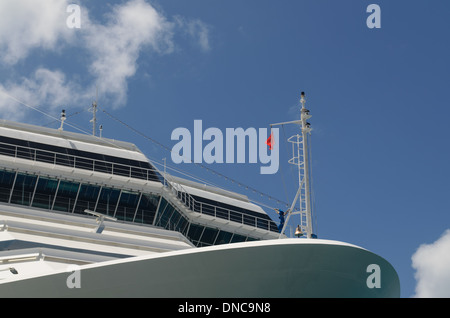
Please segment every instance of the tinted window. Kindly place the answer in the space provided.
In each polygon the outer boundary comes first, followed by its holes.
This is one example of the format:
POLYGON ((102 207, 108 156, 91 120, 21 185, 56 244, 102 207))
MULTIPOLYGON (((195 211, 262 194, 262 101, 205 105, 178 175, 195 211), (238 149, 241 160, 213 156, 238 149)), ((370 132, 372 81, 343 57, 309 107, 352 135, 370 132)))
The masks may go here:
POLYGON ((38 183, 36 189, 33 199, 32 206, 45 209, 52 209, 53 202, 58 185, 58 180, 43 177, 39 177, 38 183))
POLYGON ((94 211, 97 200, 100 190, 100 186, 86 184, 82 184, 79 192, 78 197, 74 211, 74 213, 85 214, 84 210, 87 209, 94 211))
POLYGON ((232 233, 224 231, 220 231, 217 237, 216 242, 215 244, 219 245, 222 244, 226 244, 230 243, 232 237, 232 233))
POLYGON ((202 244, 207 245, 213 245, 215 241, 216 237, 218 233, 218 229, 206 228, 205 229, 201 238, 201 240, 202 244))
POLYGON ((74 207, 80 185, 79 183, 75 182, 64 181, 60 181, 57 194, 55 200, 53 208, 54 210, 68 212, 72 212, 74 207))
POLYGON ((116 189, 109 188, 103 187, 100 194, 97 205, 96 210, 96 212, 112 216, 114 213, 116 208, 120 193, 120 190, 116 189))
POLYGON ((15 173, 6 171, 0 171, 0 201, 3 202, 8 202, 10 197, 11 191, 15 176, 15 173))
POLYGON ((156 211, 159 201, 159 196, 147 194, 143 194, 136 214, 135 221, 136 222, 138 223, 153 224, 154 219, 156 211))
POLYGON ((30 205, 37 178, 37 176, 18 174, 15 183, 13 192, 11 198, 11 203, 23 205, 30 205))
POLYGON ((134 217, 137 207, 139 199, 139 194, 134 192, 131 192, 123 190, 121 194, 118 206, 116 212, 115 217, 120 220, 129 221, 133 221, 134 217))
POLYGON ((204 229, 204 226, 194 224, 190 224, 189 230, 188 233, 188 239, 196 245, 197 245, 202 234, 204 229))

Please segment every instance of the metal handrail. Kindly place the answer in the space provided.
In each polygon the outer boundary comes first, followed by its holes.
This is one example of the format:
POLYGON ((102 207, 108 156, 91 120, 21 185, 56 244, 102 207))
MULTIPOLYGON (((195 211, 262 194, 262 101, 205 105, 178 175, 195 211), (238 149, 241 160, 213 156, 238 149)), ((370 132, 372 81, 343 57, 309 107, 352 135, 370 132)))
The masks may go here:
POLYGON ((48 163, 56 165, 60 165, 87 170, 100 172, 134 178, 143 179, 149 181, 159 181, 150 176, 153 173, 157 173, 157 170, 134 166, 86 157, 67 154, 46 150, 0 142, 0 155, 7 155, 15 158, 19 158, 48 163))
POLYGON ((269 220, 230 209, 225 208, 199 201, 192 197, 178 182, 176 188, 172 183, 169 177, 165 177, 166 181, 166 185, 173 194, 189 209, 194 212, 207 215, 226 220, 271 231, 271 220, 269 220))

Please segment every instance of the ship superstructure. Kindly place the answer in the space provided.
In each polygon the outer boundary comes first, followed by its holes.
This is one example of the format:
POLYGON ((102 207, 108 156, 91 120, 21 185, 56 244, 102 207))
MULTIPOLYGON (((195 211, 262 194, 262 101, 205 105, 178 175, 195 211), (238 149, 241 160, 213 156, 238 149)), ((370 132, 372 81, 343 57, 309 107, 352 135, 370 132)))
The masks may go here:
POLYGON ((305 239, 287 238, 284 233, 287 224, 276 224, 260 206, 251 202, 246 196, 161 172, 134 144, 95 136, 76 133, 63 130, 64 115, 59 130, 0 120, 0 297, 309 297, 399 297, 399 282, 394 268, 382 258, 357 246, 341 242, 316 239, 312 230, 309 186, 305 136, 310 132, 306 121, 309 117, 303 102, 301 123, 303 128, 302 135, 297 135, 297 145, 305 147, 294 162, 299 168, 299 189, 287 215, 287 222, 292 215, 301 214, 297 236, 306 232, 305 239), (367 267, 375 263, 383 272, 382 290, 367 285, 367 267), (299 209, 293 208, 298 200, 299 209), (304 286, 300 290, 291 286, 304 286))
POLYGON ((185 236, 196 246, 204 246, 276 237, 276 225, 260 206, 250 203, 245 196, 168 175, 163 176, 133 144, 58 130, 48 129, 35 126, 0 121, 0 157, 2 164, 0 172, 0 202, 45 211, 87 216, 85 210, 94 211, 127 223, 153 226, 179 232, 185 236))

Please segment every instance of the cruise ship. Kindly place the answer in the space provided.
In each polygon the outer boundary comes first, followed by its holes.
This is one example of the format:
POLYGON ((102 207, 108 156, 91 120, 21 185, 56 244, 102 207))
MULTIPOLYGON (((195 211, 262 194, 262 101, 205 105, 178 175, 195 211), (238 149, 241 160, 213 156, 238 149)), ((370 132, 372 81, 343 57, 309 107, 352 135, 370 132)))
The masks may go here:
POLYGON ((0 298, 70 297, 236 298, 371 297, 400 297, 400 284, 396 271, 387 260, 361 247, 347 243, 317 238, 312 230, 306 144, 310 128, 306 120, 311 117, 305 107, 303 94, 300 126, 302 132, 292 140, 303 152, 293 162, 302 172, 296 197, 286 216, 286 222, 276 223, 259 204, 252 203, 247 196, 176 176, 160 170, 132 143, 63 130, 64 116, 60 129, 54 129, 4 120, 0 120, 0 298), (287 223, 298 214, 300 219, 294 238, 285 235, 287 223))

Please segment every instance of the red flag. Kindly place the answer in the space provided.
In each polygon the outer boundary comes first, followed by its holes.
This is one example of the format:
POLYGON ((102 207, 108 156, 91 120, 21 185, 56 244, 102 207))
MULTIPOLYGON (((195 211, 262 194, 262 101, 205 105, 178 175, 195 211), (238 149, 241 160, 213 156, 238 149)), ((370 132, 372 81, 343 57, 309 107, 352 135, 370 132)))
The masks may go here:
POLYGON ((269 148, 271 151, 274 143, 273 142, 273 133, 271 133, 271 134, 267 140, 266 143, 269 147, 269 148))

